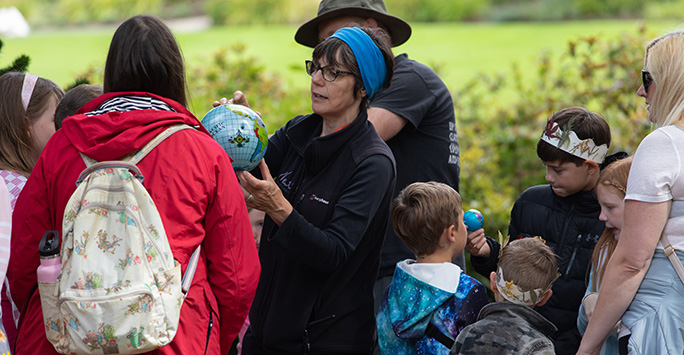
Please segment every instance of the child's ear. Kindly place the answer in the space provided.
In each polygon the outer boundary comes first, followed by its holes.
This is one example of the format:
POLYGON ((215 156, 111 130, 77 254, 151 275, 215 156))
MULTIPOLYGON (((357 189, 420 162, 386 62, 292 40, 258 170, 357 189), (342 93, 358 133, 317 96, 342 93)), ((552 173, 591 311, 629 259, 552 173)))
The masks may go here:
POLYGON ((496 284, 496 272, 491 272, 489 276, 490 282, 490 289, 495 293, 499 293, 498 288, 496 284))
POLYGON ((588 173, 591 175, 595 175, 599 173, 600 173, 600 169, 599 165, 595 161, 589 160, 585 160, 585 164, 588 164, 588 173))
POLYGON ((455 225, 451 225, 445 229, 443 234, 451 244, 456 242, 456 227, 455 225))
POLYGON ((537 302, 536 306, 541 306, 545 304, 551 296, 552 294, 552 290, 548 290, 544 296, 541 301, 537 302))

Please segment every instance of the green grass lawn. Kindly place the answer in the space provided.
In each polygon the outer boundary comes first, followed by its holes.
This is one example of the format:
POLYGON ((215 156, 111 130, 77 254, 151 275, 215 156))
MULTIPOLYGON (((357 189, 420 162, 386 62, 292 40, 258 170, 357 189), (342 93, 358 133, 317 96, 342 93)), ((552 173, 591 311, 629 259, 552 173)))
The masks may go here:
MULTIPOLYGON (((633 20, 612 21, 547 22, 539 23, 464 23, 442 24, 413 24, 413 36, 407 43, 394 49, 396 54, 407 52, 412 58, 434 67, 451 89, 461 88, 463 82, 479 71, 490 73, 508 70, 513 62, 519 63, 523 69, 534 69, 534 61, 541 51, 548 50, 558 54, 566 48, 568 40, 592 35, 615 36, 625 31, 636 31, 640 22, 633 20)), ((176 33, 189 67, 201 66, 211 54, 236 42, 245 43, 248 54, 252 55, 269 70, 282 74, 292 86, 303 88, 309 87, 309 80, 304 71, 304 60, 309 58, 311 50, 296 43, 293 39, 297 26, 265 26, 261 27, 217 27, 194 33, 176 33)), ((90 67, 102 67, 104 62, 114 28, 88 28, 83 29, 48 30, 36 31, 28 38, 6 39, 0 59, 0 66, 4 66, 21 53, 31 56, 30 72, 52 79, 63 86, 72 82, 74 77, 90 67)), ((676 22, 648 24, 650 29, 662 32, 674 27, 676 22)))

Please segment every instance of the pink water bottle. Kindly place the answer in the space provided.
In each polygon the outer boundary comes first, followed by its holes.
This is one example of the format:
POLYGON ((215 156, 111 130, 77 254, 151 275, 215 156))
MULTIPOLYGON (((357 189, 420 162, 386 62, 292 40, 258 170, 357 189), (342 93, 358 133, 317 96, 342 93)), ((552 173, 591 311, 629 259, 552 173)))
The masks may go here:
POLYGON ((61 266, 61 262, 59 246, 59 238, 58 231, 46 231, 39 244, 40 264, 37 270, 37 278, 38 282, 49 283, 55 283, 60 273, 61 266))

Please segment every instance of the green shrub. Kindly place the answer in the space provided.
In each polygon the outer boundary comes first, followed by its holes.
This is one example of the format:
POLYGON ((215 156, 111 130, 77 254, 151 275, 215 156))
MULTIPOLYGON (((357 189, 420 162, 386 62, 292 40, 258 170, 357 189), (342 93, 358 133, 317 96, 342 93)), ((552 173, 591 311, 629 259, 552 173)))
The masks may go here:
POLYGON ((681 20, 684 13, 684 0, 672 0, 674 1, 649 2, 645 4, 645 15, 644 17, 651 20, 677 19, 681 20))
POLYGON ((578 11, 579 15, 583 18, 630 17, 639 17, 643 16, 644 6, 645 1, 635 0, 603 0, 599 1, 595 0, 572 0, 574 6, 578 11))
POLYGON ((248 25, 282 23, 303 23, 316 15, 319 1, 315 0, 260 0, 256 1, 252 0, 205 0, 206 13, 212 20, 215 25, 248 25))
POLYGON ((491 10, 487 12, 486 19, 493 21, 533 21, 564 20, 578 18, 577 11, 573 6, 571 1, 565 0, 531 0, 533 1, 501 3, 491 7, 491 10))
POLYGON ((522 73, 515 64, 510 71, 496 76, 481 74, 466 84, 463 89, 454 93, 454 97, 461 149, 461 191, 468 208, 479 208, 485 216, 485 225, 488 235, 496 235, 496 230, 506 232, 513 202, 523 190, 531 186, 544 183, 545 169, 536 155, 536 145, 546 120, 554 112, 569 106, 583 106, 600 113, 610 124, 613 139, 609 153, 621 150, 633 153, 640 141, 650 129, 647 119, 646 104, 635 93, 640 84, 640 70, 642 66, 644 42, 655 36, 640 28, 636 33, 624 34, 616 40, 597 37, 585 37, 570 42, 566 51, 555 55, 548 53, 540 55, 535 73, 522 73))
MULTIPOLYGON (((25 55, 21 55, 15 59, 11 64, 4 68, 0 68, 0 76, 8 72, 15 71, 23 72, 27 71, 30 62, 30 58, 25 55)), ((4 45, 2 40, 0 40, 0 52, 4 45)))
POLYGON ((208 64, 188 69, 188 86, 195 113, 200 118, 211 108, 210 103, 221 97, 232 97, 233 92, 240 90, 244 92, 253 108, 261 113, 267 126, 268 132, 272 133, 296 115, 310 113, 310 96, 308 90, 289 88, 278 75, 266 71, 256 57, 246 56, 244 44, 238 44, 226 49, 220 50, 207 59, 208 64))
POLYGON ((477 20, 483 18, 484 14, 488 9, 490 0, 451 0, 447 1, 441 0, 393 0, 391 1, 385 1, 390 14, 397 16, 409 22, 433 22, 477 20))

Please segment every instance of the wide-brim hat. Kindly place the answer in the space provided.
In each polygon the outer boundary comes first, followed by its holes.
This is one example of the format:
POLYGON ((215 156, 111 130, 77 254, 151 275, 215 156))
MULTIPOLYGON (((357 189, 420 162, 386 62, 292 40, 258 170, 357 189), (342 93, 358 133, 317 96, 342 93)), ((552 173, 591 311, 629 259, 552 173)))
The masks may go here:
POLYGON ((407 41, 411 34, 411 28, 409 24, 400 18, 387 14, 386 6, 383 0, 322 0, 319 6, 317 17, 314 18, 300 26, 295 35, 296 42, 309 47, 314 47, 319 43, 318 32, 318 27, 322 22, 332 18, 344 16, 355 16, 369 18, 373 18, 380 22, 388 29, 392 42, 392 46, 397 46, 407 41))

